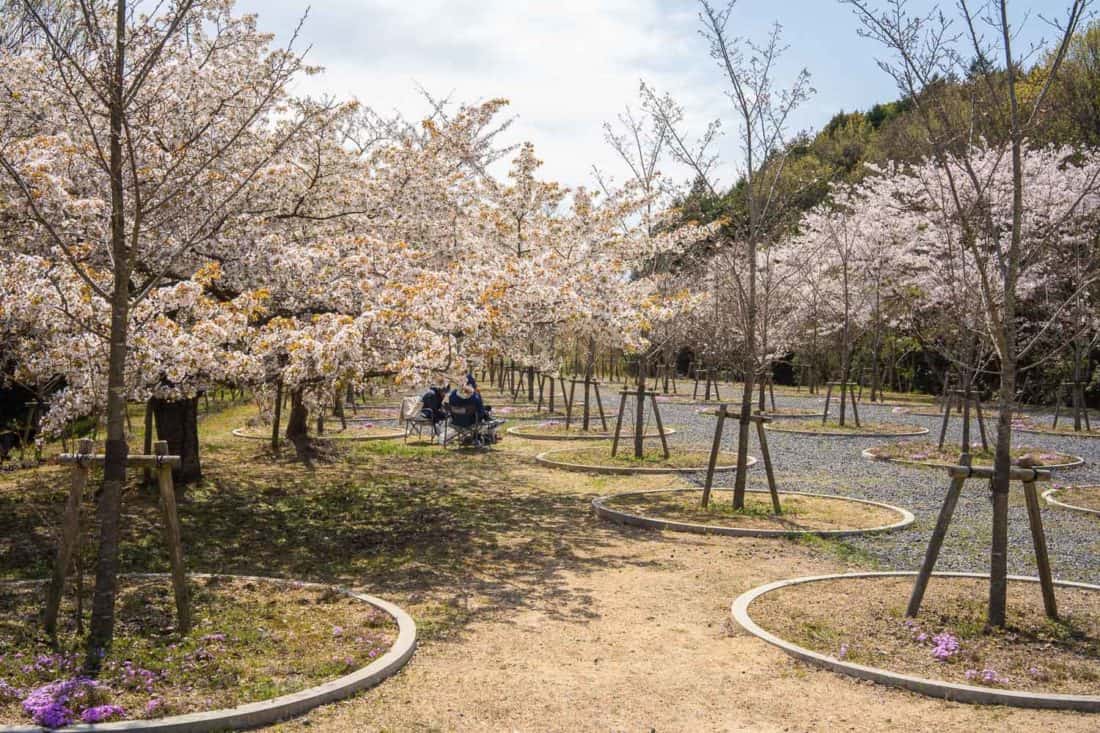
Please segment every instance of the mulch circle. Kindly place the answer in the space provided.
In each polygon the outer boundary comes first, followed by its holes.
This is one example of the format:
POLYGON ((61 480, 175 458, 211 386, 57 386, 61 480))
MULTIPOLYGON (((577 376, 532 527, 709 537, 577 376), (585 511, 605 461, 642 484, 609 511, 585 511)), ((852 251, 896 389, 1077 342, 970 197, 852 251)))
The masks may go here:
POLYGON ((1100 439, 1100 428, 1094 428, 1090 431, 1066 431, 1037 427, 1013 427, 1014 432, 1035 434, 1059 437, 1089 439, 1100 439))
POLYGON ((903 432, 892 432, 888 433, 869 431, 854 430, 850 432, 839 433, 826 431, 806 429, 793 429, 786 427, 778 426, 774 423, 765 423, 765 429, 790 434, 824 437, 849 438, 893 438, 910 437, 928 434, 930 430, 926 428, 913 426, 911 431, 903 432))
MULTIPOLYGON (((951 464, 941 463, 933 461, 924 461, 892 457, 880 456, 875 453, 875 447, 862 450, 861 456, 866 459, 894 463, 902 465, 942 469, 951 464)), ((1081 456, 1069 456, 1074 460, 1064 463, 1034 466, 1034 468, 1044 470, 1052 470, 1057 469, 1061 470, 1078 467, 1086 463, 1081 456)))
MULTIPOLYGON (((618 498, 649 494, 679 492, 700 492, 699 487, 687 487, 626 492, 595 498, 591 504, 596 515, 604 519, 624 524, 656 529, 700 534, 745 537, 787 537, 809 535, 824 537, 843 537, 886 532, 902 528, 914 522, 914 515, 906 509, 879 502, 817 493, 788 491, 780 491, 780 505, 785 497, 795 496, 820 498, 869 505, 890 510, 897 513, 901 519, 895 523, 868 528, 827 530, 823 529, 768 529, 684 522, 643 515, 611 508, 608 504, 618 498)), ((768 490, 746 489, 747 493, 769 495, 768 490)))
MULTIPOLYGON (((690 451, 699 454, 702 459, 700 465, 688 467, 659 467, 589 464, 583 464, 560 461, 549 457, 555 454, 565 452, 571 449, 559 449, 540 453, 535 458, 537 463, 559 469, 581 473, 619 475, 625 475, 688 474, 706 472, 709 453, 705 451, 690 451)), ((715 473, 736 471, 736 465, 716 465, 715 473)), ((757 463, 754 457, 748 456, 748 468, 757 463)))
MULTIPOLYGON (((585 441, 612 440, 615 435, 610 432, 594 432, 582 433, 578 432, 557 434, 547 433, 540 434, 528 431, 522 426, 517 426, 508 429, 506 432, 511 435, 530 440, 555 441, 585 441)), ((642 433, 644 439, 655 439, 661 436, 655 432, 642 433)), ((664 435, 668 436, 677 433, 673 428, 664 428, 664 435)), ((633 440, 633 433, 627 434, 620 435, 620 440, 633 440)))
MULTIPOLYGON (((97 724, 91 727, 82 725, 57 729, 63 731, 90 730, 113 732, 118 731, 153 730, 165 733, 198 733, 258 727, 300 715, 322 705, 342 699, 375 686, 398 672, 412 658, 417 642, 417 627, 411 616, 397 605, 376 597, 335 587, 340 593, 376 607, 392 617, 398 628, 398 635, 389 651, 368 665, 331 681, 287 695, 234 707, 147 720, 127 720, 97 724)), ((214 577, 277 584, 294 583, 303 588, 332 589, 330 585, 264 577, 193 573, 188 577, 203 579, 214 577)), ((43 730, 40 726, 16 726, 3 729, 12 733, 37 733, 43 730)), ((139 573, 120 576, 150 579, 170 578, 167 574, 139 573)), ((38 584, 48 582, 43 580, 7 581, 13 585, 38 584)))
MULTIPOLYGON (((749 608, 754 601, 767 593, 784 588, 823 581, 868 578, 915 577, 918 573, 910 571, 889 571, 810 576, 777 581, 754 588, 737 597, 731 605, 731 615, 737 624, 753 635, 779 648, 786 653, 802 661, 839 673, 889 686, 899 687, 926 695, 966 703, 1011 706, 1016 707, 1100 712, 1100 695, 1074 695, 1013 690, 952 683, 941 680, 913 676, 881 668, 847 662, 837 657, 824 654, 785 640, 759 626, 749 614, 749 608)), ((950 578, 989 579, 984 573, 934 573, 933 577, 950 578)), ((1100 586, 1055 580, 1055 587, 1079 588, 1091 591, 1100 591, 1100 586)), ((1011 581, 1038 583, 1038 578, 1010 576, 1011 581)))
MULTIPOLYGON (((327 432, 319 436, 315 435, 310 436, 317 439, 347 442, 361 442, 402 438, 406 435, 404 429, 394 430, 372 435, 342 434, 346 431, 327 432)), ((237 428, 232 431, 233 436, 244 439, 262 441, 269 441, 272 436, 246 432, 248 428, 237 428)))
POLYGON ((1078 486, 1062 488, 1052 488, 1045 491, 1042 495, 1043 499, 1050 505, 1093 516, 1100 517, 1100 509, 1096 509, 1075 505, 1063 500, 1067 488, 1078 489, 1095 489, 1100 495, 1100 485, 1095 486, 1078 486), (1063 495, 1062 498, 1058 498, 1059 493, 1063 495))

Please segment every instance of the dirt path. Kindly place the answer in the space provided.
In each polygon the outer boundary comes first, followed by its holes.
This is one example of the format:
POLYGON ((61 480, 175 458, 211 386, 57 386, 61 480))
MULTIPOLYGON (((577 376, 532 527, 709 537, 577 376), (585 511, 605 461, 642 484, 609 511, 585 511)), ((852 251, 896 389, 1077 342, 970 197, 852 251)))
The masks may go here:
MULTIPOLYGON (((768 580, 846 569, 845 565, 823 550, 789 541, 758 541, 665 534, 613 526, 590 517, 585 508, 592 487, 552 472, 519 468, 539 489, 570 495, 570 528, 563 524, 538 572, 501 579, 489 568, 472 581, 472 597, 454 602, 468 604, 472 619, 454 636, 425 642, 405 671, 374 690, 279 726, 281 730, 372 731, 832 731, 836 730, 969 731, 977 729, 1095 731, 1100 722, 1096 716, 978 707, 944 702, 857 681, 803 665, 734 627, 728 619, 730 600, 743 591, 768 580)), ((501 538, 522 551, 526 530, 521 528, 501 538)), ((396 601, 420 602, 416 594, 396 601)))

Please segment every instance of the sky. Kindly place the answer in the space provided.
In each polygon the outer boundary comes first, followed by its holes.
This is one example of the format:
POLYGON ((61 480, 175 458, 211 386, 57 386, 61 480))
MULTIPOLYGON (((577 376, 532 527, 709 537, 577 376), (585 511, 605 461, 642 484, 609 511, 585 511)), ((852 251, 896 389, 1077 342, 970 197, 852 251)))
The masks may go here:
MULTIPOLYGON (((737 178, 738 132, 721 72, 709 55, 707 41, 700 36, 697 0, 314 0, 238 0, 239 10, 259 14, 258 26, 285 43, 308 7, 309 11, 298 45, 311 47, 307 59, 326 68, 324 74, 303 80, 299 92, 357 99, 385 115, 396 111, 414 120, 427 112, 419 88, 469 104, 503 96, 511 101, 508 114, 517 118, 508 133, 510 142, 532 141, 543 164, 538 176, 572 186, 594 186, 593 165, 621 181, 627 171, 604 140, 603 122, 613 120, 628 105, 637 108, 640 81, 671 95, 685 108, 687 130, 701 132, 711 119, 723 119, 718 179, 728 186, 737 178)), ((727 28, 731 35, 761 41, 777 21, 789 46, 778 67, 777 80, 788 85, 802 68, 809 70, 816 93, 792 118, 789 133, 820 129, 838 110, 861 110, 898 96, 894 81, 874 63, 884 49, 857 34, 858 23, 850 9, 833 0, 738 0, 727 28)), ((1016 13, 1032 13, 1024 32, 1033 39, 1045 32, 1038 14, 1057 14, 1067 0, 1034 0, 1012 4, 1016 13)), ((669 162, 661 168, 676 181, 687 181, 688 173, 669 162)), ((914 10, 930 6, 930 0, 911 0, 914 10)))

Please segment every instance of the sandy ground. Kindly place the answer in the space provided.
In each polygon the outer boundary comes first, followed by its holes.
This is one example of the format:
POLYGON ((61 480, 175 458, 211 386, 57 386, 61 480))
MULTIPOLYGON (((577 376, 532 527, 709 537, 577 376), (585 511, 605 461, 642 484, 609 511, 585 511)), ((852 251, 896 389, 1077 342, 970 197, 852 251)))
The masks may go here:
POLYGON ((408 666, 397 676, 354 699, 325 707, 278 727, 282 730, 370 731, 785 731, 881 730, 920 731, 1024 730, 1097 731, 1100 717, 952 704, 853 680, 804 665, 734 627, 728 616, 730 601, 744 590, 774 579, 846 569, 823 552, 792 542, 697 537, 622 528, 590 518, 579 501, 573 529, 561 532, 553 555, 562 561, 542 564, 542 572, 521 579, 507 578, 517 602, 507 605, 470 602, 473 618, 456 637, 424 643, 408 666))

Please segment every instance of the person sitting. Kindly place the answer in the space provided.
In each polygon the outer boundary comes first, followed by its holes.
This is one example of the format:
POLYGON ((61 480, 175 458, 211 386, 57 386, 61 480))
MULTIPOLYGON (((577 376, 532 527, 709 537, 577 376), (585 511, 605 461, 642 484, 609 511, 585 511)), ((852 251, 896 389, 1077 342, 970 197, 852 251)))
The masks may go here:
POLYGON ((452 390, 447 401, 448 405, 452 408, 458 407, 458 411, 452 410, 452 423, 461 427, 469 427, 479 420, 484 420, 487 416, 484 405, 480 396, 467 381, 459 388, 452 390))
POLYGON ((422 406, 421 413, 424 417, 430 418, 433 422, 433 426, 443 421, 447 418, 447 414, 444 403, 447 395, 447 386, 442 383, 437 383, 429 388, 421 399, 422 406))

